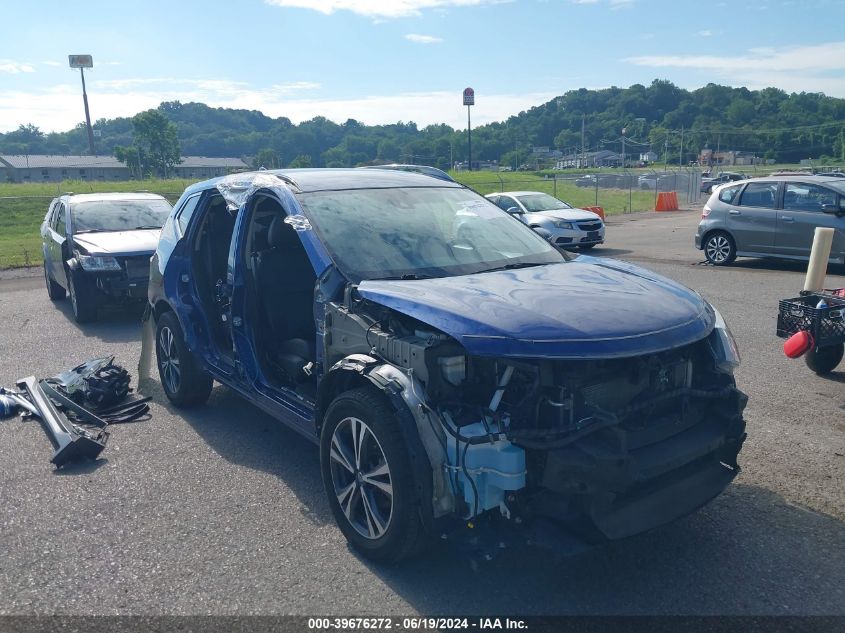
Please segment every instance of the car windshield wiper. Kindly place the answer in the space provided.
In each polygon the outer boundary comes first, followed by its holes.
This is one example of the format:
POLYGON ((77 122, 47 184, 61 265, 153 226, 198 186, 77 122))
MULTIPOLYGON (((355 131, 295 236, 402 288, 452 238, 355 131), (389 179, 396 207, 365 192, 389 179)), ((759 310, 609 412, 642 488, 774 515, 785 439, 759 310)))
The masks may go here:
POLYGON ((135 230, 154 229, 161 229, 161 226, 153 225, 146 225, 142 226, 137 226, 130 230, 135 230))
POLYGON ((502 266, 482 270, 477 272, 489 272, 505 270, 510 270, 544 265, 551 262, 522 262, 520 263, 516 263, 506 264, 502 266))
POLYGON ((381 280, 413 280, 432 279, 437 277, 431 275, 415 273, 407 273, 402 275, 390 276, 371 279, 374 281, 381 280))
POLYGON ((83 234, 93 233, 110 232, 116 232, 112 229, 99 229, 95 228, 93 229, 87 229, 74 231, 74 235, 83 234))

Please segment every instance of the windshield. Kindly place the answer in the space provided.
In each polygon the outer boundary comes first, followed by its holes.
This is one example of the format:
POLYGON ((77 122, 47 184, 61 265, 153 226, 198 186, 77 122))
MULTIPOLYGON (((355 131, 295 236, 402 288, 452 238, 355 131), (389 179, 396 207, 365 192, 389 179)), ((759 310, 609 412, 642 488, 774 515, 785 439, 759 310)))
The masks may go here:
POLYGON ((563 209, 571 209, 572 207, 566 203, 559 200, 547 194, 538 193, 536 194, 521 195, 517 197, 528 212, 540 212, 563 209))
POLYGON ((72 208, 72 221, 74 234, 98 231, 119 231, 139 229, 156 229, 162 226, 171 212, 171 205, 164 199, 130 199, 128 200, 106 200, 76 203, 72 208))
POLYGON ((469 274, 500 268, 561 262, 564 256, 529 228, 485 199, 465 189, 449 188, 392 188, 315 192, 298 196, 307 216, 340 270, 355 282, 367 279, 440 277, 469 274))

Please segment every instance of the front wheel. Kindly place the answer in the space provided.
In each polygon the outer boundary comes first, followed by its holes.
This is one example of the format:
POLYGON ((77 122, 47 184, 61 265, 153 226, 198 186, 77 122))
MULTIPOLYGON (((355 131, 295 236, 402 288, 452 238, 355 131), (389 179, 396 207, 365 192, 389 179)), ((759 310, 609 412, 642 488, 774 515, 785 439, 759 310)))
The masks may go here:
POLYGON ((200 367, 195 357, 186 346, 179 321, 172 312, 167 312, 158 319, 156 334, 156 352, 157 364, 162 385, 168 398, 175 406, 185 408, 202 404, 208 399, 213 386, 213 378, 200 367))
POLYGON ((366 558, 379 562, 396 562, 414 554, 422 543, 423 536, 419 504, 414 485, 411 463, 398 427, 399 423, 393 410, 378 394, 366 387, 345 392, 336 398, 328 408, 321 433, 320 450, 322 476, 330 507, 337 523, 349 543, 366 558))
POLYGON ((48 296, 50 300, 55 301, 63 300, 66 296, 66 290, 59 284, 53 280, 47 269, 46 262, 44 265, 44 273, 48 296))
POLYGON ((704 251, 707 261, 716 266, 721 266, 731 264, 736 258, 736 250, 734 242, 729 234, 722 232, 714 232, 707 236, 704 243, 704 251))
POLYGON ((88 280, 84 279, 80 273, 72 270, 67 270, 68 287, 74 319, 78 323, 87 323, 96 320, 97 316, 97 306, 95 293, 88 280))
POLYGON ((845 344, 840 344, 823 347, 817 350, 810 350, 805 355, 805 361, 808 367, 818 375, 824 375, 829 373, 835 369, 841 361, 845 352, 845 344))

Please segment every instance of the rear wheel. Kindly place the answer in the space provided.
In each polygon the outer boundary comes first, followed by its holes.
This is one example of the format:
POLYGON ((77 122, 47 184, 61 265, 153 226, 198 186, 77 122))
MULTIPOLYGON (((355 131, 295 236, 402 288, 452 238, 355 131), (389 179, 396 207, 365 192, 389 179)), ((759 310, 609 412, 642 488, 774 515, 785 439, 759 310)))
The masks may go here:
POLYGON ((828 374, 836 368, 841 361, 845 352, 845 344, 840 344, 823 347, 817 350, 810 350, 805 355, 805 361, 808 367, 818 375, 828 374))
POLYGON ((72 309, 76 323, 85 323, 93 321, 97 318, 97 312, 96 297, 89 283, 76 271, 67 270, 68 288, 72 309))
POLYGON ((172 312, 167 312, 158 319, 156 335, 156 359, 162 385, 168 398, 175 406, 185 408, 202 404, 207 401, 213 386, 213 378, 201 368, 193 354, 188 349, 185 343, 180 323, 172 312))
POLYGON ((415 489, 411 464, 394 411, 378 394, 367 388, 346 391, 336 398, 327 410, 320 440, 321 467, 324 486, 333 515, 348 542, 366 558, 381 562, 395 562, 413 555, 424 541, 418 499, 415 489))
POLYGON ((716 266, 728 265, 736 259, 736 250, 734 242, 730 235, 720 231, 709 234, 705 240, 703 248, 707 261, 716 266))
POLYGON ((48 297, 53 301, 63 300, 66 296, 66 289, 53 280, 48 271, 46 263, 44 265, 44 273, 48 297))

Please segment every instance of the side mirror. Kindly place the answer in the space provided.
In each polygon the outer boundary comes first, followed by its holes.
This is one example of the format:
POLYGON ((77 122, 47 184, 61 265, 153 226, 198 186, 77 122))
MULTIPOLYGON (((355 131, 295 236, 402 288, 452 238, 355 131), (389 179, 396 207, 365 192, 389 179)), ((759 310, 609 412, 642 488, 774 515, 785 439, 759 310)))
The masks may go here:
POLYGON ((821 208, 823 213, 832 214, 839 216, 845 215, 845 210, 836 205, 832 204, 824 204, 821 208))
POLYGON ((525 213, 520 209, 518 207, 512 206, 507 209, 507 213, 511 214, 512 215, 521 215, 525 213))

